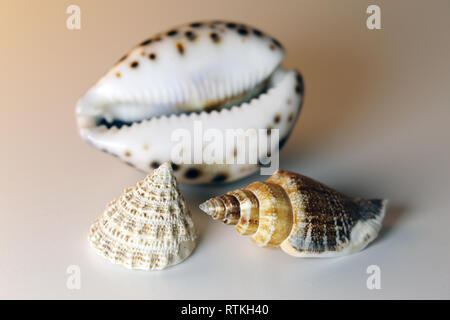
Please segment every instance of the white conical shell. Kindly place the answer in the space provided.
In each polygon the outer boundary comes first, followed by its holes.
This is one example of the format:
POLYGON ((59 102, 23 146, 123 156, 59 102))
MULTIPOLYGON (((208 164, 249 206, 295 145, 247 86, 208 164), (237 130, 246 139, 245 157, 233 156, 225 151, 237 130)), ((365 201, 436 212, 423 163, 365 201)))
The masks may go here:
POLYGON ((150 175, 145 178, 134 187, 125 189, 122 195, 108 204, 105 211, 92 225, 89 234, 89 241, 99 254, 107 258, 112 262, 121 264, 131 269, 159 270, 178 263, 187 258, 195 248, 197 235, 187 206, 178 186, 169 163, 164 163, 150 175))

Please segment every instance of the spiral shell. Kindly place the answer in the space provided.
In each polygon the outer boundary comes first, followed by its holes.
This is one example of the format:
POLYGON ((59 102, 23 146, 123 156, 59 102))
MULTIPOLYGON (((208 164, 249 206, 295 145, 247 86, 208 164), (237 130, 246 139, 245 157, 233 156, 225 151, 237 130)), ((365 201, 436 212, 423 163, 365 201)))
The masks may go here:
POLYGON ((211 199, 201 204, 199 208, 216 220, 221 220, 227 224, 236 225, 236 231, 242 235, 251 235, 254 242, 260 247, 279 247, 288 254, 297 257, 334 257, 344 255, 361 250, 377 237, 385 212, 387 200, 354 198, 350 197, 330 188, 323 184, 300 174, 282 170, 278 170, 266 182, 255 182, 244 188, 211 199))
POLYGON ((178 188, 169 163, 164 163, 150 175, 141 181, 134 187, 125 189, 122 196, 108 204, 105 211, 94 223, 91 227, 89 235, 89 240, 94 249, 101 255, 107 258, 112 262, 121 264, 131 269, 159 270, 178 263, 187 258, 195 248, 197 235, 190 214, 183 197, 178 188))
MULTIPOLYGON (((285 70, 281 64, 286 53, 280 43, 269 35, 244 24, 218 21, 207 21, 182 25, 148 38, 125 55, 94 85, 77 101, 76 114, 80 136, 91 145, 116 157, 141 171, 150 172, 163 162, 172 160, 172 152, 177 143, 171 139, 174 130, 184 130, 194 135, 196 123, 200 123, 204 131, 217 129, 225 136, 225 130, 278 129, 281 147, 287 140, 300 113, 304 89, 302 76, 296 70, 285 70)), ((224 152, 223 159, 213 164, 178 162, 174 169, 174 173, 179 181, 193 184, 232 181, 255 172, 258 168, 257 163, 250 162, 239 164, 235 161, 231 164, 226 160, 236 158, 235 150, 231 148, 224 152)), ((278 151, 274 148, 269 152, 273 155, 278 151)), ((265 155, 257 153, 260 160, 265 155)))

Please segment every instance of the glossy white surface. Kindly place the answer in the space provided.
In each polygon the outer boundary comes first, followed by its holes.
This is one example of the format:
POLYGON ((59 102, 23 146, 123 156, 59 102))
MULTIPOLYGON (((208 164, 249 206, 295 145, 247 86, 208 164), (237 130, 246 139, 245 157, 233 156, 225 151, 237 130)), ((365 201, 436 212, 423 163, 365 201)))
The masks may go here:
POLYGON ((271 298, 276 299, 343 298, 450 298, 450 196, 450 89, 450 43, 448 39, 450 4, 446 1, 379 1, 382 11, 382 31, 369 31, 365 25, 367 3, 351 1, 286 1, 281 7, 272 1, 229 1, 225 2, 195 1, 184 5, 177 1, 165 1, 164 5, 149 1, 77 1, 82 11, 82 30, 67 31, 65 9, 72 2, 58 1, 10 1, 0 4, 1 91, 0 162, 0 298, 51 298, 68 299, 95 298, 180 299, 184 298, 229 299, 271 298), (198 247, 184 263, 160 272, 132 271, 101 258, 90 248, 87 238, 89 227, 111 199, 120 195, 124 187, 134 185, 143 175, 110 156, 100 153, 81 140, 76 129, 74 106, 80 96, 126 49, 157 31, 181 22, 209 17, 242 20, 263 30, 268 30, 286 46, 288 68, 299 67, 305 79, 306 95, 304 108, 293 134, 282 153, 281 168, 303 173, 351 195, 390 198, 390 206, 379 238, 360 253, 337 259, 295 259, 278 250, 256 248, 247 237, 238 236, 232 227, 213 222, 196 207, 200 202, 212 196, 261 178, 257 176, 223 187, 182 186, 183 191, 200 234, 198 247), (368 290, 366 268, 377 264, 381 270, 381 290, 368 290), (77 264, 81 271, 81 290, 68 290, 66 268, 77 264))

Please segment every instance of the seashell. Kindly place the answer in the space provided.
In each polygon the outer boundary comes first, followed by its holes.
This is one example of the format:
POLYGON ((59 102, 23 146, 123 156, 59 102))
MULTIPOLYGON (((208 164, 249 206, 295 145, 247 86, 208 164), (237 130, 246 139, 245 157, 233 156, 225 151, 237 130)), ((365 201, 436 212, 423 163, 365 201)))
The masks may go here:
POLYGON ((183 197, 178 188, 176 180, 169 163, 164 163, 136 185, 135 187, 127 188, 121 196, 108 204, 103 214, 97 218, 90 229, 89 240, 93 248, 101 255, 108 258, 111 262, 121 264, 131 269, 154 270, 159 270, 179 263, 188 257, 195 248, 197 235, 187 206, 183 197))
MULTIPOLYGON (((113 155, 144 172, 150 172, 161 163, 171 160, 171 152, 176 143, 170 139, 175 129, 183 129, 194 134, 194 122, 201 122, 203 131, 215 128, 223 133, 227 129, 279 129, 280 147, 286 142, 300 112, 304 87, 301 75, 294 70, 285 70, 281 65, 285 52, 278 41, 256 29, 240 24, 217 21, 187 24, 156 35, 144 41, 120 59, 77 103, 76 112, 79 133, 83 139, 97 148, 113 155)), ((227 164, 227 157, 237 158, 236 150, 226 149, 223 164, 197 164, 179 163, 173 168, 178 181, 189 183, 210 183, 236 180, 258 170, 257 163, 227 164)), ((259 159, 265 155, 258 153, 259 159)))
POLYGON ((211 199, 201 204, 199 208, 216 220, 221 220, 227 224, 236 225, 236 231, 242 235, 251 235, 254 242, 261 247, 279 247, 288 254, 297 257, 334 257, 344 255, 361 250, 375 239, 381 227, 386 208, 387 200, 373 199, 352 198, 332 189, 321 183, 300 174, 282 170, 277 170, 266 182, 255 182, 244 188, 211 199))

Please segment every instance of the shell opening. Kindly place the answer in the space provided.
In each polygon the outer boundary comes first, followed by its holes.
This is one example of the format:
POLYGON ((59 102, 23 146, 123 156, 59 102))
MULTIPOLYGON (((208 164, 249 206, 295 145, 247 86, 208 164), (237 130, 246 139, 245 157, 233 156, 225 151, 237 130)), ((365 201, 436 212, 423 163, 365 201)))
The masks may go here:
POLYGON ((115 127, 119 129, 123 127, 129 127, 136 123, 140 123, 149 120, 166 116, 217 111, 239 107, 244 104, 249 103, 266 93, 277 84, 275 73, 285 70, 278 67, 270 76, 252 88, 238 93, 234 93, 217 100, 200 102, 196 104, 187 102, 173 106, 162 104, 147 103, 145 98, 138 99, 138 98, 120 101, 120 100, 109 101, 103 93, 93 92, 81 98, 78 103, 77 108, 77 114, 78 124, 80 128, 90 129, 94 128, 103 127, 110 129, 115 127))

